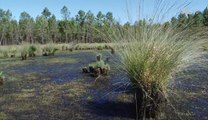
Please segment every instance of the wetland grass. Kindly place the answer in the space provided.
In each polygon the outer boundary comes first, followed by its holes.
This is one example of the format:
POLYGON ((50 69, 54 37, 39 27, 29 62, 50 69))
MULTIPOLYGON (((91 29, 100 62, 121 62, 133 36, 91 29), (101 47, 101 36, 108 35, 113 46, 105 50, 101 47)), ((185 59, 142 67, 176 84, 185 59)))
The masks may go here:
POLYGON ((196 33, 188 33, 184 30, 179 32, 176 32, 173 27, 165 28, 164 30, 164 25, 156 26, 153 22, 145 25, 141 25, 127 29, 123 30, 125 32, 121 32, 113 27, 113 35, 109 37, 111 40, 116 41, 120 43, 122 42, 126 43, 125 47, 122 47, 119 52, 121 59, 122 64, 121 66, 128 74, 129 79, 134 89, 135 95, 135 102, 137 117, 137 119, 145 119, 147 118, 160 119, 162 111, 163 113, 166 104, 167 106, 168 98, 168 94, 171 74, 178 69, 184 63, 184 59, 189 57, 198 51, 204 41, 202 38, 197 37, 196 33))
POLYGON ((3 81, 5 78, 4 74, 2 73, 4 72, 0 72, 0 86, 3 85, 3 81))
POLYGON ((26 60, 28 56, 29 57, 42 56, 40 55, 47 56, 51 56, 56 55, 54 54, 61 51, 66 52, 68 52, 66 51, 72 52, 75 50, 111 50, 111 53, 114 54, 116 49, 120 48, 118 44, 112 43, 80 43, 76 44, 72 43, 66 44, 57 44, 53 43, 43 44, 33 44, 23 43, 19 45, 15 45, 1 46, 0 49, 0 58, 8 58, 19 57, 23 59, 21 60, 26 60))

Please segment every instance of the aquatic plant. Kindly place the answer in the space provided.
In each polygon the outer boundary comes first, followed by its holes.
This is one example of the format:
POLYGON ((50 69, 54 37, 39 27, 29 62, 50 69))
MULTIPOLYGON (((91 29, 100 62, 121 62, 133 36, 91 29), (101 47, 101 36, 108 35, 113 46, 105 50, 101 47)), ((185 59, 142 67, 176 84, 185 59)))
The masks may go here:
POLYGON ((88 65, 89 70, 88 71, 87 67, 82 68, 82 72, 85 73, 92 73, 92 75, 96 77, 100 75, 108 75, 108 73, 110 70, 110 65, 106 64, 105 63, 102 59, 102 54, 98 54, 96 57, 96 62, 92 63, 88 65))
POLYGON ((45 56, 54 56, 55 54, 56 51, 57 53, 58 49, 58 48, 53 47, 49 47, 47 46, 43 48, 42 51, 42 55, 45 56))

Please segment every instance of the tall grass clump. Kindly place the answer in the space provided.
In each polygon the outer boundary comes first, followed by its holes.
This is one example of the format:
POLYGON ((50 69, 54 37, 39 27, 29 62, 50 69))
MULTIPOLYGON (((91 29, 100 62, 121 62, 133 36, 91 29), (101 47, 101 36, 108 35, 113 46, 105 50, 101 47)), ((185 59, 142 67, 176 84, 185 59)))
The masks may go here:
POLYGON ((35 57, 36 55, 36 53, 35 53, 37 49, 36 46, 32 45, 30 47, 29 45, 28 51, 29 57, 35 57))
POLYGON ((3 85, 3 81, 5 78, 4 74, 2 73, 4 72, 0 72, 0 86, 3 85))
POLYGON ((45 56, 54 56, 57 51, 60 50, 53 44, 49 44, 45 46, 42 48, 42 55, 45 56))
POLYGON ((128 29, 112 28, 112 35, 106 35, 110 40, 115 41, 121 43, 126 43, 124 48, 123 46, 119 51, 120 57, 121 57, 122 67, 128 74, 129 79, 132 85, 135 92, 135 103, 137 115, 137 119, 154 118, 159 118, 161 113, 167 103, 168 99, 168 87, 170 83, 171 79, 170 78, 172 73, 179 68, 179 66, 183 65, 184 59, 188 58, 195 53, 203 42, 202 38, 197 38, 196 35, 198 33, 187 33, 185 30, 178 32, 175 31, 174 27, 170 27, 166 28, 163 24, 157 25, 154 23, 149 23, 147 24, 143 24, 132 26, 128 29))

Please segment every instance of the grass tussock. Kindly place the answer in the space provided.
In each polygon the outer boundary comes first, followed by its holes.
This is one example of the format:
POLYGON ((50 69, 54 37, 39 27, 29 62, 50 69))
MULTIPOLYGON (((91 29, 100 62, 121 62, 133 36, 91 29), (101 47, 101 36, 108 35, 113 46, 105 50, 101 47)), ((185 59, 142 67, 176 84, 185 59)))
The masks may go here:
POLYGON ((4 72, 0 72, 0 86, 3 85, 3 81, 5 78, 4 74, 2 73, 4 72))
POLYGON ((41 56, 41 55, 45 56, 49 56, 53 55, 58 52, 64 51, 65 52, 67 51, 72 52, 75 50, 111 50, 111 53, 114 54, 116 49, 120 49, 118 48, 122 47, 118 44, 114 43, 81 43, 75 44, 71 43, 67 44, 57 44, 53 43, 43 44, 31 44, 23 43, 19 45, 17 45, 1 46, 0 49, 0 58, 10 58, 19 57, 23 59, 21 60, 25 60, 29 57, 41 56))
POLYGON ((108 36, 110 40, 126 43, 125 47, 121 47, 120 54, 122 62, 122 67, 128 74, 130 80, 135 89, 135 94, 137 106, 138 119, 146 117, 154 118, 158 117, 161 110, 161 104, 165 103, 167 96, 168 86, 170 82, 170 78, 171 74, 183 64, 184 60, 188 58, 192 55, 197 52, 204 40, 198 37, 197 33, 188 33, 184 30, 177 33, 172 27, 166 28, 162 25, 156 25, 152 23, 147 24, 135 26, 128 29, 122 29, 113 28, 112 33, 115 33, 111 36, 108 36))

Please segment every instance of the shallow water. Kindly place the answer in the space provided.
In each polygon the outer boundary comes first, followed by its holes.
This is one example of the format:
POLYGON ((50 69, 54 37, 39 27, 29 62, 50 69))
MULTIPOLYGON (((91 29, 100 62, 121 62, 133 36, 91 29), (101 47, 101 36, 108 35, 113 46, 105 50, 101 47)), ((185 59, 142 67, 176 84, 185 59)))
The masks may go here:
MULTIPOLYGON (((103 58, 110 57, 108 64, 110 64, 112 69, 110 75, 106 77, 103 77, 96 82, 94 78, 87 74, 82 74, 80 69, 84 66, 88 66, 88 64, 95 61, 96 53, 91 51, 80 51, 82 52, 64 53, 60 53, 52 57, 38 57, 23 61, 16 59, 0 60, 0 70, 3 71, 7 78, 5 81, 3 86, 0 86, 1 97, 0 98, 0 120, 2 115, 7 119, 22 119, 20 120, 35 119, 41 120, 50 119, 70 119, 74 120, 81 119, 97 120, 116 119, 136 119, 134 99, 126 73, 121 70, 116 69, 119 63, 116 59, 118 59, 118 55, 111 56, 108 52, 103 52, 103 58)), ((202 65, 195 63, 188 66, 176 74, 174 78, 175 80, 173 87, 172 101, 174 106, 179 110, 175 112, 183 119, 194 119, 199 120, 208 119, 208 112, 207 108, 208 104, 208 56, 205 55, 200 62, 202 65)), ((174 110, 167 108, 168 115, 169 115, 167 119, 177 119, 176 115, 172 112, 174 110)))
MULTIPOLYGON (((3 69, 7 79, 1 88, 2 96, 0 99, 0 106, 1 104, 0 112, 6 115, 6 119, 30 119, 28 118, 37 119, 135 119, 135 113, 132 95, 128 93, 131 89, 128 84, 128 80, 125 74, 120 71, 115 70, 114 67, 115 64, 112 59, 108 64, 112 65, 112 71, 111 75, 103 78, 95 84, 94 81, 96 79, 86 74, 82 74, 80 70, 84 66, 88 66, 89 63, 95 61, 95 52, 78 52, 76 53, 62 53, 52 57, 36 57, 35 60, 28 60, 27 64, 19 64, 3 69), (62 61, 58 60, 62 59, 62 61)), ((103 52, 103 58, 110 56, 107 52, 103 52)), ((14 60, 14 62, 26 62, 24 61, 14 60)), ((110 57, 113 59, 113 56, 110 57)))

